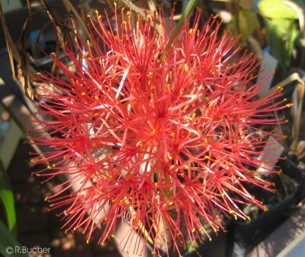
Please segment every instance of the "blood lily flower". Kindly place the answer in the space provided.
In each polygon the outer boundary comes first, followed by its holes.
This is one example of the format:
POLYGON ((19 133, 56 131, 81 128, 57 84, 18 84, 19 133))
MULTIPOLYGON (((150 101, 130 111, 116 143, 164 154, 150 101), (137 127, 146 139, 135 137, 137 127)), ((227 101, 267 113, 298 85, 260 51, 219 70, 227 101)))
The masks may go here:
MULTIPOLYGON (((168 23, 157 15, 143 19, 140 15, 133 25, 131 17, 116 10, 114 23, 107 15, 91 17, 88 27, 92 39, 83 42, 81 35, 75 35, 76 43, 73 47, 66 45, 65 50, 69 64, 54 56, 54 61, 63 76, 44 73, 38 74, 38 80, 52 86, 43 88, 37 96, 40 114, 47 115, 52 118, 38 121, 50 132, 51 137, 36 138, 34 143, 49 146, 52 150, 32 159, 36 163, 48 163, 47 168, 36 173, 49 179, 64 175, 68 180, 60 185, 61 189, 48 198, 53 209, 66 206, 62 216, 65 221, 64 228, 74 230, 82 226, 89 239, 96 228, 102 228, 100 243, 115 234, 116 228, 121 221, 128 222, 131 228, 130 237, 136 232, 152 245, 153 253, 159 254, 174 249, 180 253, 180 246, 210 237, 206 226, 217 232, 223 226, 218 217, 219 213, 237 218, 249 219, 240 206, 251 203, 263 208, 263 204, 247 191, 247 185, 254 185, 271 190, 271 184, 260 175, 261 160, 257 157, 272 154, 263 149, 266 141, 279 139, 272 126, 283 121, 274 118, 272 113, 284 107, 283 101, 274 102, 280 95, 280 88, 262 97, 257 96, 262 89, 264 81, 257 81, 253 74, 258 65, 254 55, 242 52, 236 41, 226 33, 220 37, 220 26, 213 17, 200 29, 199 24, 200 12, 196 16, 192 26, 187 21, 169 46, 174 27, 172 22, 168 23)), ((264 169, 264 174, 275 173, 273 169, 264 169)))

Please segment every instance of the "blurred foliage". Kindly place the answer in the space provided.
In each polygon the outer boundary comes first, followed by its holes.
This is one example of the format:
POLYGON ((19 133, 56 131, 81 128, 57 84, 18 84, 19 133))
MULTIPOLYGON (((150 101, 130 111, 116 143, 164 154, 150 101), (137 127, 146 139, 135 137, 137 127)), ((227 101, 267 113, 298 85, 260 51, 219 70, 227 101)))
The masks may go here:
POLYGON ((258 5, 258 9, 262 16, 266 27, 266 40, 272 54, 279 62, 283 67, 288 68, 291 63, 291 59, 293 52, 295 48, 296 41, 299 35, 299 31, 297 22, 298 20, 298 16, 295 10, 288 5, 284 0, 261 0, 258 5))
POLYGON ((18 242, 15 237, 11 232, 0 219, 0 253, 5 257, 29 257, 28 254, 27 254, 22 251, 21 252, 22 247, 18 242), (15 249, 18 249, 18 251, 15 251, 15 249))
POLYGON ((241 44, 245 46, 251 46, 256 52, 258 47, 260 51, 266 48, 278 61, 283 70, 286 70, 291 67, 293 58, 297 55, 300 60, 298 65, 301 67, 305 64, 305 53, 304 49, 305 45, 304 16, 305 0, 261 0, 257 1, 251 0, 233 0, 229 1, 220 1, 222 2, 226 2, 225 7, 228 12, 232 14, 232 18, 227 25, 234 35, 240 37, 241 44), (295 53, 297 49, 299 52, 295 53), (255 41, 255 47, 253 44, 255 41))
POLYGON ((7 172, 6 171, 1 159, 0 160, 0 198, 2 201, 4 208, 4 209, 6 216, 7 221, 7 225, 10 231, 15 234, 16 230, 16 216, 14 202, 14 197, 13 192, 11 188, 7 172))

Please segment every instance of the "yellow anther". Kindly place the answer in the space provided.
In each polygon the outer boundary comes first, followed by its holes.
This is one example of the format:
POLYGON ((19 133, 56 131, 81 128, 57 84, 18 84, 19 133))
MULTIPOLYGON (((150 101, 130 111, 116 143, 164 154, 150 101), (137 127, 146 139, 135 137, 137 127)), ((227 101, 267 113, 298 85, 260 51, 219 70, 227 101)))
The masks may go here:
POLYGON ((192 230, 192 232, 193 234, 196 230, 194 227, 192 230))
POLYGON ((113 234, 110 236, 113 238, 115 238, 115 235, 113 234))
POLYGON ((281 91, 283 90, 283 87, 282 86, 278 86, 277 89, 281 91))
POLYGON ((206 154, 205 159, 209 159, 211 158, 207 155, 206 154))
POLYGON ((172 201, 167 204, 170 206, 171 206, 175 203, 172 201))
POLYGON ((82 96, 86 95, 86 92, 82 92, 81 94, 82 96))
POLYGON ((187 63, 183 65, 183 67, 185 71, 189 71, 189 68, 187 63))
POLYGON ((170 154, 169 152, 168 155, 168 159, 171 160, 173 159, 171 155, 170 154))

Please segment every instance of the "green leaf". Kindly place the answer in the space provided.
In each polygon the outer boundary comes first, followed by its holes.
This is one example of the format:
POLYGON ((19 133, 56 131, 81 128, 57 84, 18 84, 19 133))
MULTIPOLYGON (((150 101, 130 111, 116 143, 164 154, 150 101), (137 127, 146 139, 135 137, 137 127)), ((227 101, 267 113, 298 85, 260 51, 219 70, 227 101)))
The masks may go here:
POLYGON ((271 19, 275 18, 280 19, 298 19, 297 13, 289 6, 282 0, 261 0, 258 5, 258 9, 261 14, 266 18, 271 18, 271 19))
POLYGON ((166 46, 166 50, 169 50, 171 46, 179 32, 185 21, 191 13, 195 7, 198 1, 199 0, 190 0, 187 5, 180 18, 177 25, 174 30, 169 40, 169 41, 166 46))
POLYGON ((270 20, 265 18, 266 30, 266 39, 269 46, 272 54, 284 67, 289 67, 291 58, 298 34, 298 30, 297 26, 293 20, 285 19, 274 19, 270 20))
POLYGON ((242 42, 246 42, 249 38, 254 32, 259 30, 259 24, 258 20, 257 15, 253 10, 247 10, 241 9, 238 14, 239 20, 238 18, 239 26, 239 31, 241 36, 242 42))
POLYGON ((10 185, 8 176, 1 159, 0 160, 0 197, 3 203, 7 219, 8 228, 14 233, 15 233, 16 229, 16 216, 14 202, 14 197, 13 192, 10 185))
POLYGON ((4 257, 28 257, 28 255, 20 252, 18 253, 16 249, 22 249, 21 245, 18 242, 14 236, 7 228, 1 220, 0 221, 0 253, 2 253, 4 257))

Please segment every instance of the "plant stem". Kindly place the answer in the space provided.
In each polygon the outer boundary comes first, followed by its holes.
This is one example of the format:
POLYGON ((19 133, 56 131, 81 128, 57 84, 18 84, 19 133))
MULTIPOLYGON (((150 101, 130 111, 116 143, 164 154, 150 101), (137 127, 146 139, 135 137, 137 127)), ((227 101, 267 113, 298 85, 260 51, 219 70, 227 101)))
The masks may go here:
POLYGON ((170 49, 171 46, 178 34, 185 21, 188 17, 196 5, 198 1, 199 0, 190 0, 187 5, 180 18, 177 25, 174 30, 169 41, 166 46, 166 51, 170 49))

